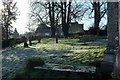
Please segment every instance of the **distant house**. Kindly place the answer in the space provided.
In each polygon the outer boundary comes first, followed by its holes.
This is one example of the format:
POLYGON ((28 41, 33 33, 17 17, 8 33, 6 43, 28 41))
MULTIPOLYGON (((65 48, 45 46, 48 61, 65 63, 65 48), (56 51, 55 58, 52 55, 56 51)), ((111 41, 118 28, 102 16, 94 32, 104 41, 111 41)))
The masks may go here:
POLYGON ((51 36, 51 31, 49 26, 48 28, 48 26, 44 24, 40 24, 36 30, 36 32, 35 30, 36 36, 51 36))
POLYGON ((85 26, 82 24, 78 24, 78 22, 73 22, 70 24, 69 33, 83 33, 84 31, 83 27, 85 26))
MULTIPOLYGON (((45 36, 43 37, 47 36, 50 37, 51 35, 51 30, 49 26, 48 28, 48 26, 44 24, 40 24, 36 30, 35 34, 36 32, 36 36, 45 36)), ((73 22, 70 24, 69 33, 83 33, 84 32, 83 28, 83 24, 78 24, 78 22, 73 22)), ((62 26, 60 25, 59 25, 56 30, 56 36, 58 33, 59 36, 63 36, 62 26)))

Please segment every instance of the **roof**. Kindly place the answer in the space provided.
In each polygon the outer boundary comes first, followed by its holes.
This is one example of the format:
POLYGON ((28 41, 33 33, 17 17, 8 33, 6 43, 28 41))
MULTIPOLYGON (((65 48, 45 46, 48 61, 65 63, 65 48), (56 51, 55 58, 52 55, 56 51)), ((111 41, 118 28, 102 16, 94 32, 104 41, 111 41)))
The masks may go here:
POLYGON ((51 28, 47 25, 42 23, 43 24, 39 24, 38 29, 41 28, 51 28))

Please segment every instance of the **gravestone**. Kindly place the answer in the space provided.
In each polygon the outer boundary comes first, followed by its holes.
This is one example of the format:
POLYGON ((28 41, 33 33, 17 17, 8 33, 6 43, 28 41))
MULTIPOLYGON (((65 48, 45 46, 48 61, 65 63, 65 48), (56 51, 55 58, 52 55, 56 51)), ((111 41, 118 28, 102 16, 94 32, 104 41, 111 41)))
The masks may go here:
POLYGON ((108 15, 107 13, 108 17, 108 22, 107 26, 108 24, 107 29, 108 43, 107 46, 107 53, 110 54, 114 54, 118 48, 118 2, 108 2, 108 15))
POLYGON ((28 47, 27 40, 26 36, 25 38, 24 36, 24 47, 28 47))
POLYGON ((104 60, 105 61, 112 63, 113 63, 114 69, 114 76, 115 78, 119 78, 120 80, 120 1, 118 2, 109 2, 108 5, 108 33, 107 31, 108 35, 108 43, 107 50, 107 54, 104 55, 107 55, 103 57, 105 57, 104 60), (118 41, 117 39, 118 37, 118 41))
POLYGON ((116 77, 120 79, 120 2, 119 0, 118 7, 118 21, 119 33, 119 48, 117 53, 116 54, 116 58, 115 69, 115 73, 116 77))
POLYGON ((118 27, 119 29, 118 24, 118 18, 119 20, 118 15, 118 10, 119 12, 118 7, 118 2, 108 2, 107 6, 108 8, 108 14, 107 12, 108 17, 107 30, 107 34, 108 40, 107 49, 104 55, 104 61, 102 65, 102 69, 104 69, 102 71, 107 75, 105 76, 110 75, 111 75, 112 71, 113 72, 116 59, 116 51, 117 53, 119 43, 118 38, 118 27))

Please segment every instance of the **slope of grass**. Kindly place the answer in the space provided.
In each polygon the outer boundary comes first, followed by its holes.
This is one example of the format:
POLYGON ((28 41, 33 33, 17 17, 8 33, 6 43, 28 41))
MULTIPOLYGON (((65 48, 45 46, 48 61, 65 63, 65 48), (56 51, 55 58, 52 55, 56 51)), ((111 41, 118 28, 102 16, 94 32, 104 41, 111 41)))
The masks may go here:
MULTIPOLYGON (((61 64, 77 65, 91 65, 92 62, 98 61, 102 61, 103 59, 103 54, 106 49, 106 44, 103 44, 106 42, 98 42, 98 41, 87 42, 88 45, 86 46, 80 45, 84 43, 83 42, 79 42, 79 39, 74 39, 66 38, 68 39, 62 38, 59 39, 59 43, 57 45, 55 42, 55 38, 44 38, 41 40, 41 44, 40 42, 39 44, 37 40, 32 41, 32 43, 33 45, 29 47, 33 47, 36 48, 39 52, 40 54, 39 55, 44 59, 46 63, 61 64)), ((22 43, 17 46, 23 47, 23 43, 22 43)), ((98 39, 99 41, 99 38, 98 39)))
MULTIPOLYGON (((80 45, 85 43, 82 41, 80 43, 80 39, 74 39, 66 38, 68 39, 62 38, 60 38, 58 44, 55 43, 55 38, 43 38, 39 44, 37 40, 32 41, 32 46, 29 47, 31 48, 35 48, 38 53, 39 54, 33 57, 39 57, 43 59, 45 63, 45 66, 49 68, 68 69, 78 70, 80 68, 82 70, 86 70, 89 66, 93 72, 94 71, 96 70, 91 68, 91 66, 95 66, 94 65, 95 62, 99 62, 103 61, 103 54, 106 49, 106 41, 102 40, 102 37, 99 37, 99 38, 93 41, 90 41, 86 42, 87 45, 80 45), (84 67, 87 66, 87 68, 84 67), (84 68, 81 68, 82 67, 84 68)), ((58 77, 61 78, 61 77, 65 78, 67 76, 62 76, 62 74, 58 74, 51 72, 47 71, 46 73, 49 73, 45 76, 44 74, 44 71, 36 70, 38 71, 33 71, 29 72, 28 70, 26 73, 26 69, 25 69, 18 71, 19 73, 16 78, 15 80, 17 80, 17 78, 24 77, 29 80, 28 76, 32 76, 29 78, 38 78, 38 79, 44 75, 45 77, 58 77)), ((23 47, 23 43, 22 43, 16 46, 23 47)), ((82 78, 84 76, 81 76, 79 80, 84 80, 86 79, 82 78)), ((71 78, 76 76, 74 75, 72 75, 71 78)))

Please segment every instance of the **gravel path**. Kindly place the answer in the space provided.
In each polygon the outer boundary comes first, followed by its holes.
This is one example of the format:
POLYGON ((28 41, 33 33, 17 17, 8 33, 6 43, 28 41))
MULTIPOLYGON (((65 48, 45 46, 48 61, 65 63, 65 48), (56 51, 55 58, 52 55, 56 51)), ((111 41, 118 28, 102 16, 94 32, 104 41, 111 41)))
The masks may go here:
POLYGON ((17 47, 13 48, 8 48, 2 51, 2 78, 13 78, 15 75, 16 70, 17 70, 22 67, 25 62, 25 59, 29 58, 38 54, 37 50, 34 48, 22 48, 17 47))

